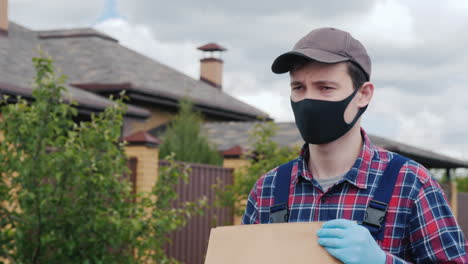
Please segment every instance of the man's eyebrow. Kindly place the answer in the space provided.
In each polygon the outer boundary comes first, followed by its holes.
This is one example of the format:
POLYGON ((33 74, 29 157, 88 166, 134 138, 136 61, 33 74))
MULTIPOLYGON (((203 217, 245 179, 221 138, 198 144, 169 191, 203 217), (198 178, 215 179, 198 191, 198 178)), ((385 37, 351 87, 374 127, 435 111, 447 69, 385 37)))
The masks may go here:
MULTIPOLYGON (((325 85, 340 86, 340 84, 336 82, 332 81, 324 80, 313 81, 314 86, 315 85, 325 85)), ((304 84, 300 81, 292 81, 290 84, 292 86, 301 85, 304 84)))
POLYGON ((290 84, 291 86, 302 85, 302 82, 298 81, 292 81, 290 84))
POLYGON ((318 85, 325 85, 340 86, 340 84, 336 82, 327 80, 317 80, 319 81, 314 81, 313 84, 318 85))

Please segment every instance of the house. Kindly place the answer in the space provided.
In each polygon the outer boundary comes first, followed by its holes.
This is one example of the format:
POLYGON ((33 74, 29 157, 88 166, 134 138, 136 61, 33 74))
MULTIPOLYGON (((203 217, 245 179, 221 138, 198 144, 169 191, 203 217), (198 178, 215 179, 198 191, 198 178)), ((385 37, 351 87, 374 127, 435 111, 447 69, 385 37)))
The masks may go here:
MULTIPOLYGON (((108 95, 116 95, 125 89, 129 99, 129 110, 125 119, 123 132, 124 136, 140 131, 149 129, 168 122, 177 110, 178 100, 188 96, 194 103, 196 109, 201 111, 208 121, 251 121, 260 118, 271 119, 267 114, 223 92, 217 73, 221 73, 222 59, 209 57, 201 60, 202 72, 200 80, 196 80, 119 44, 118 41, 93 29, 81 29, 46 31, 33 31, 9 21, 0 39, 0 92, 4 94, 19 95, 30 97, 32 91, 31 84, 35 73, 30 59, 39 55, 38 46, 53 58, 55 66, 68 76, 67 87, 71 95, 79 104, 80 113, 84 115, 102 110, 110 104, 108 95), (217 79, 213 79, 214 74, 217 79)), ((212 51, 213 45, 200 48, 208 52, 212 51)))
POLYGON ((68 99, 77 101, 79 114, 76 121, 89 120, 91 113, 98 113, 114 103, 107 98, 111 95, 117 95, 124 90, 129 99, 122 130, 122 137, 131 143, 126 149, 129 156, 147 161, 138 163, 137 168, 136 185, 138 191, 150 190, 157 178, 158 160, 157 146, 160 141, 145 133, 149 129, 163 125, 170 121, 177 112, 178 102, 186 96, 194 103, 195 109, 199 110, 207 121, 252 121, 262 119, 271 120, 268 114, 227 94, 222 88, 222 73, 223 61, 219 58, 210 55, 215 52, 222 52, 227 49, 213 43, 198 47, 206 56, 200 60, 200 79, 195 79, 123 46, 114 38, 90 28, 41 31, 34 31, 8 20, 7 0, 0 0, 0 95, 22 96, 27 99, 32 99, 32 83, 36 74, 31 59, 40 55, 39 49, 52 57, 56 69, 68 77, 65 84, 70 95, 63 95, 68 99))
MULTIPOLYGON (((230 158, 235 158, 247 152, 250 148, 248 138, 244 136, 249 134, 258 122, 208 122, 203 125, 203 130, 206 136, 210 139, 212 143, 216 145, 220 151, 230 158)), ((461 168, 468 168, 468 162, 431 151, 374 135, 368 134, 373 144, 391 151, 399 153, 416 161, 428 168, 442 168, 446 169, 461 168)), ((288 147, 301 147, 304 142, 294 122, 280 122, 276 124, 277 128, 276 135, 272 138, 279 146, 288 147)))

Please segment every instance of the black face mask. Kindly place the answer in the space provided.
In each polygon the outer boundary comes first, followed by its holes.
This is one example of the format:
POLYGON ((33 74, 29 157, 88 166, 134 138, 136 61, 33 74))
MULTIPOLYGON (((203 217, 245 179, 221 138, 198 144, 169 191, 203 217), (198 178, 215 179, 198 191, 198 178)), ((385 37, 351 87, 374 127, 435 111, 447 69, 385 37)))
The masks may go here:
POLYGON ((322 144, 331 142, 339 138, 348 132, 367 108, 367 106, 360 108, 353 120, 350 124, 346 123, 344 119, 344 114, 347 107, 356 94, 359 89, 356 89, 352 94, 343 100, 338 102, 310 99, 306 99, 296 102, 291 101, 291 105, 295 116, 296 124, 305 142, 312 144, 322 144))

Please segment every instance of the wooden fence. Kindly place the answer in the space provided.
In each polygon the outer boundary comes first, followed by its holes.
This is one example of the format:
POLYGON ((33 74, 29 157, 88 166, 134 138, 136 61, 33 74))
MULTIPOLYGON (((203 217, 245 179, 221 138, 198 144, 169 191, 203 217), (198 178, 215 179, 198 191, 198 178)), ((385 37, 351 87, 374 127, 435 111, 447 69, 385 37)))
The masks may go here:
MULTIPOLYGON (((181 181, 176 188, 179 196, 177 203, 182 203, 188 201, 194 201, 206 196, 209 207, 204 210, 204 216, 194 216, 183 229, 175 232, 171 236, 172 243, 167 246, 167 254, 186 264, 202 264, 206 253, 210 231, 212 227, 224 225, 232 225, 233 221, 233 216, 230 210, 217 208, 212 205, 215 198, 215 192, 212 186, 219 182, 223 186, 228 184, 232 184, 233 178, 232 169, 214 166, 199 164, 189 164, 191 171, 189 178, 188 185, 181 181)), ((164 161, 160 161, 159 165, 163 166, 168 163, 164 161)))
POLYGON ((458 201, 457 216, 457 220, 460 226, 464 233, 466 239, 468 236, 468 193, 460 193, 459 191, 458 196, 458 201))

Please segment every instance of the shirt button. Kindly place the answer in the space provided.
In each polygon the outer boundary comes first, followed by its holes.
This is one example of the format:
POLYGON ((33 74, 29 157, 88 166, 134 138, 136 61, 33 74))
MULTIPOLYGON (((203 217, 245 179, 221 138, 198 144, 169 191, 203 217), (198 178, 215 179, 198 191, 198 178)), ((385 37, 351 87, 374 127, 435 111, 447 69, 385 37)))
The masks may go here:
POLYGON ((323 202, 321 203, 326 202, 326 197, 324 196, 320 198, 320 201, 323 202))

